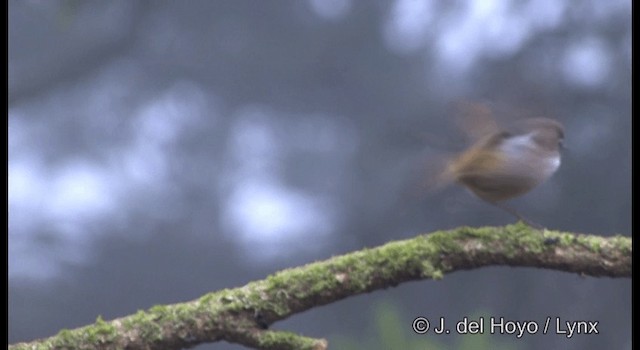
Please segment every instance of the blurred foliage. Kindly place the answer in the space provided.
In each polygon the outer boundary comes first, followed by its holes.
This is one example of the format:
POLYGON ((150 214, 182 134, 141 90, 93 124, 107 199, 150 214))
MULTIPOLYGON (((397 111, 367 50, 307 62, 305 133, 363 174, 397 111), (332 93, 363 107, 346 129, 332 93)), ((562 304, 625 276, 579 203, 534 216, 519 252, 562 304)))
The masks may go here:
MULTIPOLYGON (((518 347, 514 341, 500 340, 488 334, 461 335, 454 338, 450 335, 430 336, 430 332, 424 335, 415 334, 411 329, 410 323, 405 321, 413 318, 403 312, 400 307, 388 300, 374 305, 372 315, 373 324, 369 325, 368 334, 358 339, 353 336, 349 337, 340 335, 330 337, 329 343, 332 348, 349 350, 364 349, 379 350, 394 349, 419 350, 431 350, 452 348, 462 350, 518 350, 524 347, 518 347), (444 339, 454 339, 450 342, 444 339)), ((478 319, 482 317, 488 317, 489 313, 483 311, 479 311, 470 316, 470 319, 478 319)))

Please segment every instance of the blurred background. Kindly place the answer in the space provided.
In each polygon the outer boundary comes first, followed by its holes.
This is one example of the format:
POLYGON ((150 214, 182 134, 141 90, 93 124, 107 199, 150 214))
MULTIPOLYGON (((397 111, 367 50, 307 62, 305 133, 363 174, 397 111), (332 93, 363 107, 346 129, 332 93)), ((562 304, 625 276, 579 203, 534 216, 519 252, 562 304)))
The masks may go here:
MULTIPOLYGON (((419 184, 438 162, 468 145, 453 121, 459 101, 477 101, 493 106, 496 114, 553 117, 566 125, 563 163, 552 179, 510 204, 528 218, 552 229, 608 236, 631 233, 631 0, 437 1, 433 0, 165 1, 14 1, 9 1, 8 129, 9 213, 9 343, 53 335, 61 329, 124 316, 154 305, 187 301, 213 290, 236 287, 282 269, 439 229, 514 223, 514 218, 455 186, 429 192, 419 184)), ((272 326, 326 339, 337 349, 442 348, 471 349, 631 349, 631 280, 583 277, 561 272, 529 268, 494 267, 448 274, 442 280, 414 282, 313 309, 272 326), (489 336, 416 336, 409 327, 416 316, 443 317, 452 322, 475 314, 542 323, 547 316, 599 322, 597 335, 489 336)), ((197 349, 242 349, 238 345, 215 343, 197 349)))

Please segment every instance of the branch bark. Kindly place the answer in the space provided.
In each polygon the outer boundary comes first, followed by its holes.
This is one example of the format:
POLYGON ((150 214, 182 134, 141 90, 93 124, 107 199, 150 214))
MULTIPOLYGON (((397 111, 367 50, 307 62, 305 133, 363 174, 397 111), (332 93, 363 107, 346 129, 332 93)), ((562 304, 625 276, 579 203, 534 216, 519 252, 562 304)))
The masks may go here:
POLYGON ((420 235, 412 239, 391 242, 380 247, 358 251, 323 261, 281 271, 266 278, 235 289, 226 289, 210 293, 190 302, 161 306, 107 322, 99 318, 95 324, 72 330, 64 330, 50 338, 11 345, 10 349, 176 349, 192 347, 205 342, 226 341, 260 349, 327 349, 327 340, 309 338, 288 332, 266 329, 273 323, 317 306, 325 305, 348 297, 394 286, 407 281, 427 279, 440 279, 447 273, 493 265, 499 265, 546 268, 597 277, 631 277, 632 238, 622 236, 604 237, 546 230, 540 231, 520 223, 503 227, 470 228, 466 227, 420 235))

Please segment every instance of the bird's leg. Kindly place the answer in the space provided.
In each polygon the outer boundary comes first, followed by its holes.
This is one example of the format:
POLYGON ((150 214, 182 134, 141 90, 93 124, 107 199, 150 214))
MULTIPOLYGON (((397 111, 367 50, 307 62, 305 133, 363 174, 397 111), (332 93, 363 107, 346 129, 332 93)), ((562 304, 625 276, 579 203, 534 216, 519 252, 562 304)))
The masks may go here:
POLYGON ((544 227, 521 216, 518 212, 511 208, 503 204, 496 202, 491 202, 493 205, 509 213, 517 218, 529 226, 543 231, 544 227))

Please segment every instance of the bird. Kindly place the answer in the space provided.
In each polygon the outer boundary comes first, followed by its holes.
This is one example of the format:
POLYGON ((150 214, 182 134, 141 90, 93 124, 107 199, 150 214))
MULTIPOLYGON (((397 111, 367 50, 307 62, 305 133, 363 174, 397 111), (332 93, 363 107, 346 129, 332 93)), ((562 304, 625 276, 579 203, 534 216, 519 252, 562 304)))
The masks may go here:
MULTIPOLYGON (((514 215, 520 220, 531 226, 540 228, 540 226, 522 217, 518 212, 503 204, 504 201, 523 195, 553 175, 561 164, 561 150, 564 138, 564 129, 562 124, 554 119, 543 117, 518 120, 505 127, 492 123, 483 123, 484 130, 472 145, 446 162, 444 169, 440 175, 439 182, 455 182, 465 187, 479 198, 514 215)), ((483 128, 475 127, 476 132, 483 128)))

